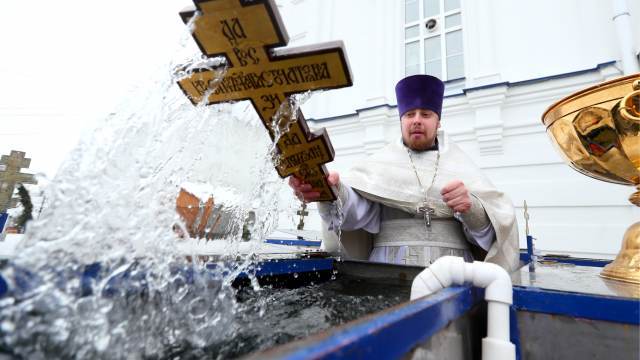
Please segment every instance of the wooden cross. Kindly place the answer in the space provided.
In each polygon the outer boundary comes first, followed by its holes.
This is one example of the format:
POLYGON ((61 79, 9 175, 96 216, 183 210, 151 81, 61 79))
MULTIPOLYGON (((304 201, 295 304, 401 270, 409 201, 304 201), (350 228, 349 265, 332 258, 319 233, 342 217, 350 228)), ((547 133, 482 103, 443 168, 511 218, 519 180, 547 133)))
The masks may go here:
POLYGON ((0 213, 4 212, 13 205, 12 200, 12 195, 16 184, 35 184, 37 183, 32 174, 19 173, 21 168, 28 168, 30 164, 30 159, 25 157, 25 152, 12 150, 10 155, 2 155, 0 159, 0 213))
POLYGON ((311 184, 320 194, 318 201, 336 200, 336 195, 326 180, 327 171, 324 165, 334 159, 334 151, 325 129, 314 133, 309 130, 301 111, 292 114, 287 106, 280 106, 293 94, 314 90, 346 87, 352 85, 351 75, 342 42, 325 43, 296 49, 276 49, 287 45, 288 37, 276 6, 273 0, 193 0, 196 7, 185 10, 179 13, 186 24, 195 14, 193 36, 201 51, 208 57, 223 56, 226 61, 226 68, 206 69, 197 69, 189 76, 178 81, 179 86, 194 104, 198 104, 206 97, 206 104, 244 100, 250 101, 267 129, 272 140, 276 140, 279 158, 276 162, 276 169, 282 178, 294 175, 311 184))
POLYGON ((301 209, 297 211, 297 215, 299 215, 299 222, 297 226, 298 231, 299 230, 303 230, 304 228, 304 217, 308 215, 309 214, 306 210, 307 207, 306 202, 302 202, 302 204, 301 209))

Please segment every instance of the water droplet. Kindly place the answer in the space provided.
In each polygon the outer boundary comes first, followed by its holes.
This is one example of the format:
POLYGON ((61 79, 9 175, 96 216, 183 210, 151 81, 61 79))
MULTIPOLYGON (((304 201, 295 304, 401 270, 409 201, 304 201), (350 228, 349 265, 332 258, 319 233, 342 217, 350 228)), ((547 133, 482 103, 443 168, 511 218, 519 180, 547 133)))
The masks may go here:
POLYGON ((1 328, 4 333, 9 333, 14 331, 15 329, 15 325, 13 322, 9 321, 4 321, 0 326, 0 330, 1 328))

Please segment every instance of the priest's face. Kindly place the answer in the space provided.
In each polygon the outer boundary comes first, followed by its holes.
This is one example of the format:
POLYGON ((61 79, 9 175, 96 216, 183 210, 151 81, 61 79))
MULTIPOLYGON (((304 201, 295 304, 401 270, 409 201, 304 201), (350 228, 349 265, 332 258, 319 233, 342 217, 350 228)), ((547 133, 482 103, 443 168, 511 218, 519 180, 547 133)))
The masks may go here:
POLYGON ((433 111, 425 109, 415 109, 406 112, 401 118, 401 127, 403 140, 406 146, 413 150, 424 150, 433 146, 436 138, 437 130, 440 126, 439 116, 433 111))

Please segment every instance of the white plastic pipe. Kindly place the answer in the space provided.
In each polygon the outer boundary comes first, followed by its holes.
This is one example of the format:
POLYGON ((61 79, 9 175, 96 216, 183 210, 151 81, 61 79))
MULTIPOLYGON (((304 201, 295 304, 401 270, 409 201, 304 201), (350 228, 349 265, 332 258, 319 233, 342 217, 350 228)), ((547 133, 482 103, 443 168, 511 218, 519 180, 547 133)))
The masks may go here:
POLYGON ((631 24, 631 17, 628 9, 626 0, 613 0, 613 15, 612 19, 615 25, 619 47, 621 52, 621 61, 624 74, 630 74, 640 72, 640 66, 634 50, 634 45, 633 30, 631 24))
POLYGON ((510 277, 506 270, 495 264, 482 262, 465 263, 462 257, 445 256, 438 259, 413 280, 411 292, 411 300, 426 296, 451 285, 461 285, 465 283, 470 283, 477 287, 485 288, 485 299, 488 303, 488 322, 487 337, 482 340, 482 359, 511 360, 515 359, 515 346, 510 341, 509 307, 512 303, 512 285, 510 277))

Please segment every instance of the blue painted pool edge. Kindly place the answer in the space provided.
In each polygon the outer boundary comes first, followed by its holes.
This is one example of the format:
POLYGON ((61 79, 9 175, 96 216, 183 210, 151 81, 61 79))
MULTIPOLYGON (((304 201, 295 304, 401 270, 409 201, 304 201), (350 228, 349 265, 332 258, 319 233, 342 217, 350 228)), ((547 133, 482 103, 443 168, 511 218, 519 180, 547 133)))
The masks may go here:
MULTIPOLYGON (((603 267, 610 263, 612 260, 591 259, 587 258, 577 258, 561 256, 547 255, 542 255, 537 257, 537 262, 551 262, 572 264, 578 266, 599 267, 603 267)), ((524 264, 528 264, 531 260, 531 256, 526 252, 520 252, 520 259, 524 264)))
MULTIPOLYGON (((333 269, 333 259, 329 258, 319 258, 317 259, 285 259, 264 261, 251 266, 247 270, 240 272, 237 276, 237 278, 246 278, 251 273, 258 277, 283 275, 295 273, 300 273, 322 271, 328 271, 333 269)), ((215 264, 207 265, 207 269, 212 269, 216 266, 215 264)))
POLYGON ((561 315, 569 317, 605 321, 635 325, 640 325, 640 303, 638 299, 601 296, 558 291, 528 287, 514 286, 513 290, 514 304, 515 310, 561 315))
MULTIPOLYGON (((247 278, 249 274, 253 274, 258 277, 285 275, 295 273, 327 271, 333 270, 333 265, 334 259, 330 258, 311 258, 309 259, 285 259, 265 261, 251 265, 236 275, 237 279, 247 278)), ((102 266, 98 263, 93 263, 85 266, 80 275, 80 296, 87 296, 92 294, 93 288, 93 283, 98 277, 102 266)), ((4 297, 10 290, 7 280, 0 273, 0 298, 4 297)), ((36 282, 37 277, 25 271, 25 275, 15 280, 24 282, 26 287, 31 282, 36 282)), ((114 286, 125 286, 124 283, 119 282, 118 278, 123 278, 126 284, 127 278, 126 271, 120 276, 116 275, 112 277, 114 281, 114 286)), ((213 270, 217 265, 214 263, 205 265, 208 270, 213 270)), ((186 266, 185 270, 193 272, 193 268, 186 266)), ((225 272, 225 275, 231 272, 225 272)))
POLYGON ((295 246, 303 246, 316 247, 320 247, 322 242, 321 241, 299 240, 290 240, 272 239, 269 239, 265 240, 266 243, 282 245, 295 246))
POLYGON ((424 342, 451 322, 464 314, 477 304, 484 300, 484 290, 468 286, 457 286, 444 289, 433 295, 388 310, 372 318, 366 318, 352 325, 335 330, 327 337, 303 348, 294 350, 286 354, 280 354, 280 358, 289 360, 308 359, 340 359, 363 358, 379 358, 386 359, 401 358, 418 345, 424 342))

